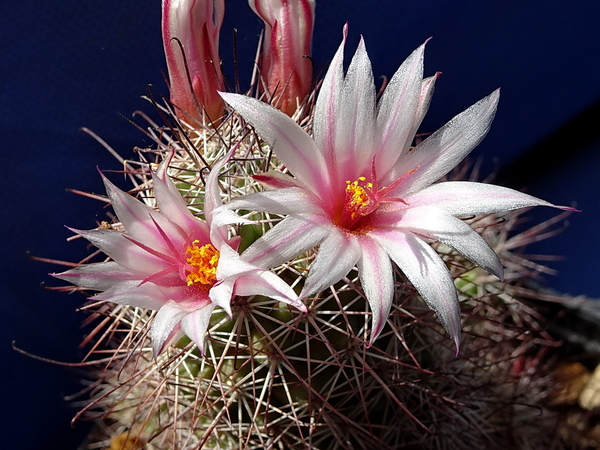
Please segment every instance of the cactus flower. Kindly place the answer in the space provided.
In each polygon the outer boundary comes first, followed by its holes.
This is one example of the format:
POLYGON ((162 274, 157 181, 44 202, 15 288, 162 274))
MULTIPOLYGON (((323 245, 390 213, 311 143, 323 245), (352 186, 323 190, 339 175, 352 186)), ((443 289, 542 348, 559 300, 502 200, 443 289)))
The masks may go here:
POLYGON ((310 89, 312 81, 312 63, 310 59, 312 37, 315 13, 315 0, 249 0, 249 4, 254 11, 265 22, 265 35, 262 56, 260 63, 262 77, 265 89, 271 99, 271 103, 290 116, 296 111, 297 105, 303 101, 310 89))
POLYGON ((436 182, 458 164, 487 134, 496 110, 499 94, 497 90, 456 116, 440 129, 412 148, 415 133, 428 109, 436 77, 423 78, 424 44, 414 51, 395 73, 377 104, 371 64, 362 39, 345 75, 343 68, 343 52, 347 29, 325 78, 314 111, 314 139, 285 114, 258 100, 235 94, 221 94, 228 104, 254 127, 293 176, 282 173, 269 172, 255 177, 273 189, 235 199, 215 212, 237 210, 266 211, 287 216, 242 253, 245 261, 265 267, 275 267, 314 247, 319 246, 300 297, 310 296, 341 280, 356 266, 363 290, 372 312, 371 345, 385 325, 394 297, 394 262, 437 316, 458 347, 460 339, 460 308, 453 280, 445 264, 429 243, 441 241, 499 278, 503 278, 503 268, 497 256, 479 234, 458 217, 483 214, 538 205, 555 206, 545 201, 504 187, 472 182, 436 182))
POLYGON ((223 103, 217 92, 224 88, 219 56, 219 35, 224 15, 224 0, 162 0, 162 34, 170 83, 171 102, 175 105, 179 117, 185 120, 195 119, 201 122, 203 110, 211 121, 218 121, 223 112, 223 103))
POLYGON ((211 216, 213 209, 221 204, 217 184, 217 177, 221 164, 214 167, 208 179, 204 213, 207 221, 201 220, 192 215, 176 187, 167 175, 160 176, 153 174, 154 191, 160 212, 156 211, 119 189, 104 178, 109 199, 126 232, 109 229, 99 229, 86 231, 74 230, 111 257, 112 261, 84 265, 53 276, 88 289, 102 291, 92 299, 158 310, 153 322, 151 332, 155 356, 161 353, 170 341, 183 332, 203 351, 204 338, 213 309, 217 304, 232 316, 230 303, 233 296, 265 295, 294 306, 302 311, 306 310, 292 289, 276 275, 244 261, 235 249, 239 240, 227 240, 224 227, 211 227, 211 216))

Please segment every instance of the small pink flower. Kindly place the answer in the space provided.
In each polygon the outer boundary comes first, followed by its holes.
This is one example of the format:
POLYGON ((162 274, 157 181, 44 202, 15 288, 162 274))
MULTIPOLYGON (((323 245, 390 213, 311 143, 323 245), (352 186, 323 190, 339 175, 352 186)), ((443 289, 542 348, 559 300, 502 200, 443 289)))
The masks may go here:
POLYGON ((441 241, 500 278, 504 275, 501 263, 486 241, 458 217, 509 210, 536 205, 555 206, 547 202, 507 188, 472 182, 445 182, 433 184, 457 165, 487 134, 496 110, 500 91, 494 92, 455 117, 418 145, 411 147, 415 134, 428 108, 437 76, 423 79, 423 45, 413 52, 393 76, 378 103, 370 62, 362 39, 345 76, 343 69, 343 52, 346 33, 325 77, 314 111, 314 139, 289 117, 257 99, 234 94, 220 94, 255 129, 293 176, 277 173, 268 173, 255 178, 276 189, 236 199, 215 212, 240 209, 288 215, 243 253, 244 260, 264 267, 275 267, 316 246, 320 246, 300 297, 310 296, 341 280, 356 264, 364 293, 372 310, 373 326, 370 342, 375 340, 384 326, 394 298, 394 262, 404 273, 439 319, 458 347, 460 338, 460 309, 453 280, 445 264, 428 243, 441 241))
POLYGON ((217 178, 222 162, 213 168, 208 179, 204 213, 206 222, 193 216, 172 181, 164 174, 160 176, 153 174, 154 191, 160 212, 156 211, 122 191, 104 178, 109 199, 126 232, 104 229, 84 231, 74 230, 108 255, 113 261, 81 266, 54 276, 85 288, 102 291, 92 299, 158 310, 152 325, 152 336, 154 355, 160 354, 171 340, 183 332, 203 351, 204 338, 213 309, 218 304, 231 316, 231 301, 233 296, 265 295, 294 306, 302 311, 307 311, 292 289, 276 275, 243 260, 236 251, 238 239, 228 240, 225 227, 211 227, 212 210, 221 204, 218 191, 217 178))
POLYGON ((162 0, 162 34, 170 82, 171 101, 176 107, 180 117, 189 121, 190 117, 202 122, 202 110, 212 121, 217 121, 223 114, 223 102, 216 91, 224 90, 224 85, 219 56, 219 36, 224 14, 224 0, 162 0))
POLYGON ((310 59, 312 36, 315 13, 315 0, 249 0, 250 5, 256 14, 260 16, 265 24, 265 37, 261 63, 261 74, 266 85, 266 91, 273 100, 272 104, 291 116, 297 110, 297 105, 303 101, 310 89, 312 81, 312 63, 310 59))

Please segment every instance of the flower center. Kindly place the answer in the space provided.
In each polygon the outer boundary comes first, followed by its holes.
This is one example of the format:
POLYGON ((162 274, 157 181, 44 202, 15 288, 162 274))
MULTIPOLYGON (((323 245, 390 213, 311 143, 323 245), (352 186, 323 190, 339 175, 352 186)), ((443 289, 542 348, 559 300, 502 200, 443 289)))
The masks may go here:
POLYGON ((346 181, 346 203, 345 208, 347 213, 353 221, 361 217, 370 214, 375 209, 377 201, 376 200, 373 191, 373 183, 367 182, 365 177, 360 177, 355 181, 346 181))
POLYGON ((195 240, 186 250, 186 261, 189 265, 186 280, 188 286, 197 285, 202 285, 212 287, 216 281, 216 275, 220 254, 211 243, 199 247, 199 241, 195 240))

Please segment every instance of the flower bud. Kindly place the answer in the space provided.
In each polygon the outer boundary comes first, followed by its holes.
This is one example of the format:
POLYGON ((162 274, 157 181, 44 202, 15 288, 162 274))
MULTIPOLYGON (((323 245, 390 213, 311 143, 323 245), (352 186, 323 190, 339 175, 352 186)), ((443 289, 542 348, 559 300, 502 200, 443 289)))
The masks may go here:
POLYGON ((162 34, 170 82, 171 101, 175 106, 179 117, 190 122, 191 118, 202 122, 203 111, 211 121, 217 121, 223 113, 223 102, 217 92, 224 89, 223 77, 220 69, 219 48, 219 36, 224 14, 224 0, 162 0, 162 34))
POLYGON ((263 50, 260 64, 264 90, 270 97, 271 103, 287 114, 292 115, 309 92, 312 80, 312 63, 310 59, 311 45, 315 11, 315 0, 249 0, 249 4, 254 11, 265 23, 265 36, 263 50))

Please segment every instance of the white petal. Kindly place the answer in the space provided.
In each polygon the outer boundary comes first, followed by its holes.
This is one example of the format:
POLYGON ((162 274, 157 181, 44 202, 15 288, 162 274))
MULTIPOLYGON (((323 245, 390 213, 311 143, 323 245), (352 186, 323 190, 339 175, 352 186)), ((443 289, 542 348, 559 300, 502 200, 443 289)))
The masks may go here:
POLYGON ((292 305, 303 311, 307 311, 291 287, 276 275, 266 270, 260 268, 241 259, 237 252, 224 243, 220 249, 221 256, 217 270, 217 277, 219 281, 209 292, 211 300, 220 306, 231 316, 231 300, 234 295, 244 296, 263 295, 292 305))
POLYGON ((161 295, 161 291, 154 285, 149 283, 140 285, 141 280, 137 280, 125 281, 116 283, 110 288, 105 291, 94 296, 94 300, 106 300, 118 304, 157 310, 161 308, 165 303, 166 298, 161 295))
POLYGON ((328 287, 345 277, 355 265, 361 256, 361 250, 358 239, 349 233, 345 233, 334 227, 332 227, 330 235, 321 243, 317 255, 310 268, 309 274, 305 285, 299 297, 307 297, 328 287))
POLYGON ((317 245, 330 233, 333 226, 329 221, 319 216, 306 216, 294 215, 286 218, 247 248, 241 256, 243 260, 262 268, 268 268, 275 267, 292 259, 317 245))
POLYGON ((190 212, 186 203, 178 190, 169 177, 164 174, 165 178, 162 179, 152 172, 153 183, 153 187, 157 203, 161 213, 171 221, 179 225, 185 230, 193 230, 198 227, 203 227, 205 234, 208 234, 208 228, 206 224, 195 217, 190 212))
POLYGON ((83 265, 61 273, 51 275, 57 278, 88 289, 104 291, 110 288, 118 282, 127 281, 134 279, 139 280, 139 276, 126 269, 126 268, 115 262, 106 262, 104 263, 96 263, 83 265))
POLYGON ((457 349, 460 341, 460 308, 453 280, 445 264, 433 249, 423 241, 409 233, 393 232, 386 232, 381 230, 370 234, 385 250, 417 290, 427 304, 437 315, 443 326, 455 342, 457 349))
POLYGON ((372 313, 372 325, 371 336, 369 342, 369 347, 374 342, 381 332, 389 315, 394 296, 394 276, 390 258, 385 250, 382 249, 376 242, 369 238, 365 237, 361 241, 362 256, 358 263, 359 275, 362 287, 371 309, 372 313))
POLYGON ((441 178, 457 165, 478 145, 488 132, 495 114, 499 96, 499 90, 497 90, 456 116, 409 152, 406 156, 399 159, 392 172, 394 178, 398 179, 411 170, 416 171, 410 176, 393 191, 394 196, 404 197, 429 185, 441 178))
POLYGON ((485 214, 534 206, 546 206, 568 210, 574 209, 562 206, 557 206, 535 197, 507 188, 489 184, 461 181, 437 183, 409 196, 405 197, 405 201, 412 206, 421 206, 434 205, 445 210, 450 215, 462 215, 485 214))
POLYGON ((242 209, 257 212, 269 212, 282 215, 297 214, 320 214, 322 211, 318 201, 314 196, 303 189, 295 187, 272 190, 243 196, 235 199, 225 205, 228 209, 237 210, 242 209))
POLYGON ((206 221, 210 229, 210 238, 211 242, 216 248, 220 247, 222 243, 226 241, 228 237, 227 227, 219 224, 213 224, 214 214, 215 210, 222 205, 218 178, 221 170, 235 152, 235 145, 234 148, 224 157, 215 164, 210 171, 206 184, 205 190, 204 211, 206 221))
POLYGON ((423 76, 423 60, 425 43, 414 51, 402 64, 389 82, 380 100, 377 121, 380 135, 379 140, 380 151, 377 156, 377 172, 384 175, 396 161, 409 147, 413 139, 413 127, 417 113, 417 109, 420 104, 423 76))
POLYGON ((450 215, 440 208, 432 207, 415 207, 407 210, 397 225, 404 230, 410 231, 419 235, 439 241, 453 248, 467 258, 480 266, 485 270, 503 280, 503 270, 502 265, 498 257, 482 237, 463 221, 450 215))
POLYGON ((158 312, 153 321, 150 334, 152 339, 153 351, 155 359, 176 336, 180 329, 180 321, 191 311, 181 308, 175 301, 168 301, 158 312))
POLYGON ((343 30, 343 39, 334 56, 322 84, 316 101, 313 126, 314 134, 314 139, 318 147, 323 153, 328 164, 335 164, 336 132, 336 122, 343 83, 344 76, 343 67, 343 60, 344 48, 348 30, 346 25, 343 30))
MULTIPOLYGON (((165 260, 154 255, 127 239, 125 234, 115 230, 104 229, 86 230, 80 230, 72 229, 70 230, 80 235, 104 252, 107 255, 124 267, 134 272, 147 274, 159 272, 167 267, 165 260)), ((167 255, 168 258, 173 255, 167 255)))
MULTIPOLYGON (((376 128, 375 119, 375 88, 371 66, 365 47, 364 41, 361 37, 358 47, 349 67, 343 85, 335 119, 336 134, 335 141, 335 168, 338 173, 337 183, 343 183, 347 180, 353 180, 370 172, 373 158, 376 148, 373 141, 376 128)), ((330 169, 330 176, 335 176, 330 169)))
POLYGON ((234 295, 247 296, 260 295, 269 297, 273 299, 293 306, 303 312, 306 312, 306 307, 300 300, 292 288, 280 278, 276 275, 266 270, 258 269, 240 276, 235 280, 234 295))
POLYGON ((187 314, 181 321, 181 330, 196 344, 203 356, 204 354, 204 347, 205 335, 209 325, 212 313, 214 309, 214 305, 208 304, 209 305, 187 314))
POLYGON ((211 226, 218 228, 225 225, 238 224, 255 224, 256 222, 242 217, 237 214, 229 209, 227 204, 218 208, 213 211, 212 220, 211 226))
MULTIPOLYGON (((189 237, 180 226, 178 226, 159 213, 153 210, 143 203, 118 188, 103 176, 103 180, 112 206, 119 219, 127 230, 127 234, 137 241, 145 244, 163 253, 170 253, 169 247, 163 238, 157 226, 167 235, 172 242, 177 242, 181 243, 189 237)), ((208 235, 203 233, 206 240, 208 235)))
POLYGON ((320 192, 327 192, 329 182, 326 171, 325 161, 312 139, 300 126, 284 113, 256 99, 236 94, 223 93, 219 94, 247 121, 254 127, 259 135, 270 145, 277 156, 296 178, 306 185, 314 189, 316 194, 320 192))
POLYGON ((209 295, 212 302, 223 309, 227 313, 230 318, 232 317, 231 300, 232 302, 234 284, 236 279, 233 277, 218 282, 209 290, 209 295))

